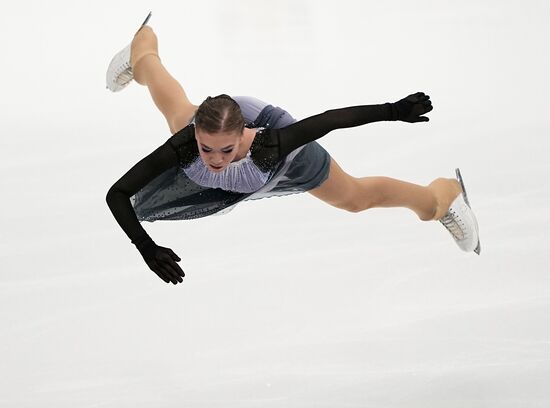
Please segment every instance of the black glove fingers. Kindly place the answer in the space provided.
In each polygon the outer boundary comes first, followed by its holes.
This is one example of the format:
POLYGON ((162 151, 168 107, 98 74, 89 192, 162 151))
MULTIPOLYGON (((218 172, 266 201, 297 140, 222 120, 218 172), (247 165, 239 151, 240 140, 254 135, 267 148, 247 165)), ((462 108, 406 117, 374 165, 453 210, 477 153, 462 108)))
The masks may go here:
POLYGON ((152 270, 167 283, 171 282, 175 284, 177 281, 175 277, 174 278, 168 269, 167 269, 162 261, 157 256, 155 260, 151 261, 149 264, 151 270, 152 270))
POLYGON ((168 248, 170 258, 171 256, 170 263, 172 266, 176 271, 179 276, 184 277, 185 275, 184 271, 181 268, 176 262, 182 261, 181 260, 181 258, 176 254, 175 254, 173 250, 169 249, 168 248))
POLYGON ((173 265, 174 261, 170 260, 171 261, 161 261, 162 266, 167 273, 170 277, 181 283, 183 280, 179 273, 173 265))
POLYGON ((160 278, 167 283, 171 282, 170 281, 162 269, 155 260, 149 264, 150 269, 158 275, 159 277, 160 278))
POLYGON ((181 282, 181 277, 183 277, 184 273, 180 266, 176 263, 167 250, 166 252, 162 253, 157 256, 163 267, 169 271, 170 275, 174 276, 178 280, 181 282))
POLYGON ((170 283, 170 280, 169 279, 165 277, 163 273, 159 271, 154 271, 157 275, 160 278, 166 283, 170 283))
POLYGON ((166 268, 164 270, 166 275, 168 276, 171 283, 175 285, 179 282, 178 281, 177 278, 173 276, 170 272, 168 272, 166 268))
POLYGON ((181 261, 181 259, 177 254, 176 255, 172 249, 169 249, 169 253, 173 260, 174 258, 174 261, 179 261, 177 262, 181 261))
POLYGON ((160 261, 161 266, 164 271, 166 274, 174 284, 178 282, 183 282, 183 280, 176 270, 169 261, 160 261))
POLYGON ((173 267, 176 271, 179 276, 184 277, 185 277, 185 273, 184 272, 178 264, 173 261, 172 265, 173 267))
POLYGON ((172 269, 168 263, 164 262, 159 262, 162 270, 165 276, 174 284, 176 284, 180 278, 177 275, 172 269))

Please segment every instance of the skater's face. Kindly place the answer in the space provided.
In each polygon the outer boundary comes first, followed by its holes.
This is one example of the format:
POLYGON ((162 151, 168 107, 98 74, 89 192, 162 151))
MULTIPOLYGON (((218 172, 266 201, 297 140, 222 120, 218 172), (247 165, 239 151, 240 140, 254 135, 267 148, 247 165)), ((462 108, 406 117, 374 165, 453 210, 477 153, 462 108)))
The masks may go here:
POLYGON ((240 150, 240 146, 243 141, 243 133, 232 132, 226 133, 224 132, 211 134, 196 129, 195 136, 197 141, 199 152, 203 161, 209 170, 216 173, 221 172, 234 160, 240 150))

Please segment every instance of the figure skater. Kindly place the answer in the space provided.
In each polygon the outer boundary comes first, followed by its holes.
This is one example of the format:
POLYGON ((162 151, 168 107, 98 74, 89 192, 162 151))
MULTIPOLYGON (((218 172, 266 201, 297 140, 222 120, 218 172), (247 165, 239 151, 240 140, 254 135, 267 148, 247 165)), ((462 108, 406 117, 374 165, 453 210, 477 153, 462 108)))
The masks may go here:
POLYGON ((182 87, 168 72, 161 62, 158 52, 158 40, 151 27, 146 25, 150 13, 128 46, 114 56, 107 70, 107 88, 115 93, 122 90, 133 80, 147 87, 155 104, 167 120, 172 136, 123 175, 107 192, 106 201, 117 222, 141 254, 150 269, 167 283, 178 284, 186 274, 177 263, 182 260, 171 249, 157 245, 140 224, 141 221, 172 220, 185 220, 228 213, 241 201, 306 192, 335 207, 356 213, 375 207, 405 207, 415 212, 421 221, 439 220, 462 250, 480 254, 477 222, 469 203, 459 169, 455 171, 458 179, 438 178, 423 186, 387 177, 354 177, 344 172, 332 157, 315 140, 336 129, 358 126, 378 121, 428 122, 428 117, 422 116, 433 109, 430 97, 422 92, 412 94, 394 103, 355 106, 331 110, 297 121, 286 111, 251 97, 231 97, 225 94, 207 98, 198 107, 189 101, 182 87))

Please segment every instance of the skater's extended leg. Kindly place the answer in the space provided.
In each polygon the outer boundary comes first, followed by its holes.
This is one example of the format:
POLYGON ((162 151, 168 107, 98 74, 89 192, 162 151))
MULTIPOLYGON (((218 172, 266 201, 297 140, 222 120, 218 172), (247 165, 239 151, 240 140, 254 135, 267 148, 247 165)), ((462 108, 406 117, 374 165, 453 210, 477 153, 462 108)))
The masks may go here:
POLYGON ((420 220, 426 221, 431 220, 437 220, 444 215, 452 202, 460 193, 461 189, 457 180, 448 178, 439 178, 435 180, 427 186, 423 186, 408 182, 388 177, 365 177, 356 179, 360 187, 357 191, 358 209, 360 211, 370 208, 379 207, 403 207, 408 208, 416 213, 420 220))
POLYGON ((130 63, 132 67, 133 75, 136 82, 147 87, 156 106, 166 118, 172 134, 176 132, 188 124, 194 114, 197 107, 190 102, 181 85, 166 69, 161 62, 158 52, 158 41, 156 35, 149 26, 144 26, 135 34, 131 47, 131 56, 130 63))
POLYGON ((438 178, 427 186, 422 186, 388 177, 368 177, 356 178, 344 172, 336 162, 331 158, 329 178, 319 187, 308 192, 333 206, 353 212, 359 212, 370 208, 383 207, 404 207, 413 210, 421 220, 437 220, 443 216, 454 199, 460 194, 461 190, 459 183, 455 179, 438 178))

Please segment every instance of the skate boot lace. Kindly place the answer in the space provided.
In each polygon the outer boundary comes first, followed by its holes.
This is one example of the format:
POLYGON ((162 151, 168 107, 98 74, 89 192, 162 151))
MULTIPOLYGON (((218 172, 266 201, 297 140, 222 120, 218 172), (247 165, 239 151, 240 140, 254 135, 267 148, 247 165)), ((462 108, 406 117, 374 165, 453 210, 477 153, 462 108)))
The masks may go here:
POLYGON ((126 62, 123 64, 115 70, 115 80, 119 85, 123 85, 133 79, 133 74, 132 69, 129 62, 126 62))
POLYGON ((464 223, 457 215, 453 210, 450 210, 439 220, 443 225, 451 234, 455 240, 463 240, 466 236, 465 232, 464 223))

